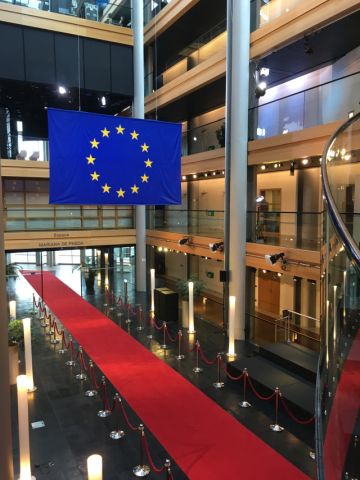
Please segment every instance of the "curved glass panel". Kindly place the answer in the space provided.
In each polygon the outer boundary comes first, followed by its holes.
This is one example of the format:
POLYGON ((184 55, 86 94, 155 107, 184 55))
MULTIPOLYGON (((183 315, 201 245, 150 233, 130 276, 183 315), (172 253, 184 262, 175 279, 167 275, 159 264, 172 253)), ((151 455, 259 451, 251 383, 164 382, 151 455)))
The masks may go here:
POLYGON ((360 386, 360 254, 359 250, 360 228, 360 114, 345 123, 335 134, 330 141, 325 151, 322 162, 323 187, 327 205, 327 213, 324 229, 324 243, 322 249, 323 270, 322 301, 322 354, 320 358, 317 391, 317 441, 318 475, 320 479, 344 479, 358 478, 359 468, 359 455, 355 454, 359 430, 360 386))

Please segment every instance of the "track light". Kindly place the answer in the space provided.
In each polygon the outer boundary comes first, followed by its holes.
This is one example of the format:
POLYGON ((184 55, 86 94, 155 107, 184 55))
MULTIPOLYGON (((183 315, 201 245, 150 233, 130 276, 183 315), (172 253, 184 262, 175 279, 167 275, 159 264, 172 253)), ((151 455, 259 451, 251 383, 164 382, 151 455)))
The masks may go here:
POLYGON ((106 107, 107 103, 106 97, 104 96, 103 95, 100 99, 100 102, 102 107, 106 107))
POLYGON ((190 245, 192 242, 192 237, 185 237, 183 238, 178 241, 178 245, 182 246, 185 245, 190 245))
POLYGON ((295 163, 296 162, 292 161, 290 163, 290 175, 293 176, 294 176, 295 168, 295 163))
POLYGON ((224 248, 224 242, 218 242, 216 243, 209 243, 209 249, 213 252, 220 251, 218 252, 223 252, 224 248))
POLYGON ((259 98, 265 95, 267 87, 267 82, 266 80, 269 75, 270 71, 269 68, 263 67, 259 68, 258 66, 255 71, 255 92, 256 98, 259 98))
POLYGON ((264 201, 265 198, 264 195, 260 195, 256 197, 256 203, 260 203, 264 201))
POLYGON ((58 88, 58 90, 59 94, 64 95, 67 93, 67 89, 63 86, 60 85, 58 88))

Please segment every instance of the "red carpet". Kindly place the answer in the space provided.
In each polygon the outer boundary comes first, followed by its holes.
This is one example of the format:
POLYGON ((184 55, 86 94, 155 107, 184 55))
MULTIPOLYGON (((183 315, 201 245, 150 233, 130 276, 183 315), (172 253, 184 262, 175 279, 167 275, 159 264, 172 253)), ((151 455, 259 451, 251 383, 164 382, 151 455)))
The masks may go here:
MULTIPOLYGON (((262 441, 175 371, 154 355, 124 331, 50 273, 44 272, 43 284, 44 301, 102 371, 107 378, 126 400, 179 466, 191 480, 229 480, 234 479, 288 480, 307 479, 308 477, 262 441)), ((24 271, 23 275, 37 293, 41 293, 41 273, 30 275, 30 271, 24 271)))

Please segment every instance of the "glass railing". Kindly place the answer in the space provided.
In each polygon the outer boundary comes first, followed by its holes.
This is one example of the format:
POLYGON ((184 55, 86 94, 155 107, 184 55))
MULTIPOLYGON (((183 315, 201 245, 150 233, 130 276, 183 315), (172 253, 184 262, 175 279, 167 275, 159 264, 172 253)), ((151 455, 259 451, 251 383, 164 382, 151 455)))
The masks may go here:
POLYGON ((28 206, 24 207, 5 205, 4 212, 5 231, 10 232, 17 231, 68 230, 93 229, 107 229, 130 228, 134 228, 133 209, 130 207, 107 207, 67 206, 61 206, 49 205, 48 207, 28 206))
POLYGON ((330 140, 324 152, 322 163, 322 178, 327 210, 324 232, 323 258, 322 313, 322 349, 318 372, 316 403, 316 414, 317 422, 316 435, 318 474, 319 480, 324 480, 329 478, 344 479, 359 478, 359 456, 356 452, 359 430, 360 390, 360 322, 360 253, 359 249, 360 231, 359 226, 358 181, 360 169, 359 147, 360 143, 360 113, 342 125, 330 140))
POLYGON ((291 15, 291 14, 295 8, 301 5, 302 6, 307 3, 311 6, 313 0, 251 0, 251 32, 266 25, 270 23, 281 16, 287 15, 291 15))
POLYGON ((261 210, 255 211, 248 211, 248 216, 249 224, 254 226, 253 231, 248 233, 248 238, 251 242, 295 248, 299 248, 309 250, 320 250, 321 244, 322 222, 322 212, 306 212, 262 211, 261 210))
POLYGON ((151 21, 157 14, 171 2, 171 0, 146 0, 144 3, 144 25, 145 25, 151 21))
POLYGON ((183 131, 182 136, 182 155, 184 156, 225 147, 225 119, 221 119, 214 122, 206 124, 183 131))
POLYGON ((149 73, 145 78, 145 95, 149 95, 153 91, 157 90, 166 84, 177 78, 184 73, 190 70, 220 51, 225 51, 226 47, 226 20, 223 20, 195 40, 178 54, 174 60, 165 65, 161 73, 155 72, 149 73))
MULTIPOLYGON (((18 135, 7 135, 7 152, 6 157, 3 158, 19 160, 44 161, 49 161, 49 143, 47 139, 41 139, 33 137, 28 137, 24 138, 20 132, 18 135)), ((5 151, 5 148, 1 149, 5 151)))
POLYGON ((224 233, 224 210, 190 210, 171 208, 163 208, 165 209, 148 210, 148 215, 147 228, 149 229, 167 231, 217 237, 221 238, 224 233))
MULTIPOLYGON (((348 118, 359 111, 359 103, 358 94, 360 87, 360 72, 352 74, 323 84, 289 96, 262 104, 257 107, 249 109, 249 139, 266 138, 291 132, 348 118)), ((263 101, 266 102, 266 93, 263 101)))
POLYGON ((65 0, 61 2, 50 0, 14 0, 8 1, 4 0, 0 0, 1 3, 11 5, 11 4, 43 11, 62 14, 108 24, 131 28, 131 9, 127 0, 116 0, 112 2, 104 1, 65 0))

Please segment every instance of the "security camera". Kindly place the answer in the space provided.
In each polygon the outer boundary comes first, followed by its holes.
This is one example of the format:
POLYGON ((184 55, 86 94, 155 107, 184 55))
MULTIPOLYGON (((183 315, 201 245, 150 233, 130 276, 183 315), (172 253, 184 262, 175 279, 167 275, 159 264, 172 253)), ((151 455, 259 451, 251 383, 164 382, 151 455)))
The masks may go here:
POLYGON ((273 265, 279 261, 283 262, 281 263, 286 263, 285 257, 285 253, 283 252, 280 253, 271 255, 268 255, 270 254, 265 255, 265 260, 268 264, 273 265))
POLYGON ((189 245, 191 243, 192 239, 191 237, 185 237, 183 238, 178 241, 178 245, 182 246, 185 245, 189 245))
POLYGON ((224 243, 222 242, 218 242, 216 243, 209 243, 209 249, 214 252, 218 251, 221 252, 224 250, 224 243))

